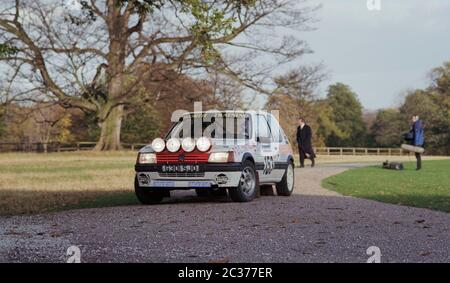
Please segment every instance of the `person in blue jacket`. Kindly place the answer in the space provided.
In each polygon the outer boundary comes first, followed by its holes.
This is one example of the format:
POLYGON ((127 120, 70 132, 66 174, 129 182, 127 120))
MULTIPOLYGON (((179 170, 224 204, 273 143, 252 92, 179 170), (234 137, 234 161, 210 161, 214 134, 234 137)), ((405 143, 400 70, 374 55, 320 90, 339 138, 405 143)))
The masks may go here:
MULTIPOLYGON (((424 143, 425 136, 424 135, 424 128, 422 120, 420 120, 419 116, 416 115, 412 117, 412 127, 410 132, 412 135, 412 143, 414 146, 423 147, 424 143)), ((416 158, 417 162, 416 170, 421 170, 422 166, 421 154, 419 153, 415 153, 416 158)))

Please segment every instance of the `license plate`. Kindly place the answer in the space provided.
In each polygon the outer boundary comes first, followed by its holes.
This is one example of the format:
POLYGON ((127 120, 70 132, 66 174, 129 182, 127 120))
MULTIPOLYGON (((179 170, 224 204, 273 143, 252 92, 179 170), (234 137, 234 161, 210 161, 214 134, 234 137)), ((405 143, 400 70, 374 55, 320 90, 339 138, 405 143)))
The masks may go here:
POLYGON ((173 187, 175 186, 175 182, 173 181, 162 181, 156 180, 154 181, 153 182, 153 186, 156 187, 173 187))
POLYGON ((190 181, 188 184, 189 187, 192 188, 207 188, 211 187, 211 183, 208 181, 190 181))
POLYGON ((199 172, 200 170, 199 165, 163 165, 162 168, 162 172, 165 173, 184 173, 199 172))

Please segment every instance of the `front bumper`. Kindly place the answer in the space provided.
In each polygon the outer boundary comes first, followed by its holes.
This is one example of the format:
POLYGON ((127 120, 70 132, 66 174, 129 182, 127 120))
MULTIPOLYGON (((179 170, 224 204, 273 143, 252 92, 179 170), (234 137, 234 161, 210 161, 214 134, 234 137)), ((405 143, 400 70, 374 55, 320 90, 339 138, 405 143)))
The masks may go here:
POLYGON ((198 164, 199 170, 195 172, 183 173, 171 173, 163 172, 162 167, 168 165, 158 164, 137 164, 135 168, 137 180, 137 184, 141 187, 168 189, 182 189, 205 188, 236 187, 238 186, 242 170, 242 165, 239 163, 227 163, 225 164, 198 164))

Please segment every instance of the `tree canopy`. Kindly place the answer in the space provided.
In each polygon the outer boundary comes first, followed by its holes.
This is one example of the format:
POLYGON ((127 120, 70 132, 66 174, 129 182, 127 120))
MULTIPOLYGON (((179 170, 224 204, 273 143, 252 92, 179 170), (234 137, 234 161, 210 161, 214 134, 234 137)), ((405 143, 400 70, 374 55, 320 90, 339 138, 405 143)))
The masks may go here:
POLYGON ((355 93, 351 89, 349 86, 342 83, 337 83, 328 87, 327 100, 332 110, 331 119, 343 135, 339 136, 333 133, 328 137, 326 142, 328 146, 334 146, 351 147, 364 146, 366 142, 366 127, 362 117, 363 108, 355 93))
POLYGON ((450 108, 449 100, 450 94, 450 62, 444 62, 442 66, 434 68, 430 73, 430 85, 424 89, 419 89, 407 91, 403 101, 398 109, 383 109, 378 111, 377 117, 375 122, 371 129, 371 134, 374 138, 377 146, 392 147, 404 142, 401 135, 411 128, 411 117, 414 115, 419 115, 420 119, 423 120, 425 128, 425 147, 428 154, 450 154, 450 118, 449 114, 450 108))
MULTIPOLYGON (((1 4, 5 7, 0 14, 0 42, 13 47, 15 52, 1 58, 2 65, 10 68, 3 74, 16 88, 13 100, 52 101, 66 108, 76 108, 96 114, 101 131, 97 146, 97 150, 114 150, 120 148, 120 129, 128 108, 142 101, 142 80, 158 82, 164 80, 170 83, 166 73, 188 74, 192 76, 206 76, 212 74, 231 79, 250 89, 265 92, 264 87, 268 82, 270 70, 289 62, 309 51, 305 42, 298 38, 283 33, 273 32, 279 29, 308 29, 308 23, 315 8, 296 0, 229 0, 213 1, 191 0, 88 0, 65 2, 55 0, 37 1, 6 0, 1 4), (274 60, 264 60, 266 64, 255 64, 253 59, 268 54, 274 60)), ((158 100, 157 93, 145 93, 150 99, 158 100)))
POLYGON ((407 125, 407 121, 403 119, 402 115, 398 109, 383 109, 378 111, 374 123, 371 128, 371 132, 374 133, 374 139, 377 146, 384 147, 395 147, 400 146, 403 142, 402 133, 402 129, 405 133, 407 129, 404 125, 407 125))

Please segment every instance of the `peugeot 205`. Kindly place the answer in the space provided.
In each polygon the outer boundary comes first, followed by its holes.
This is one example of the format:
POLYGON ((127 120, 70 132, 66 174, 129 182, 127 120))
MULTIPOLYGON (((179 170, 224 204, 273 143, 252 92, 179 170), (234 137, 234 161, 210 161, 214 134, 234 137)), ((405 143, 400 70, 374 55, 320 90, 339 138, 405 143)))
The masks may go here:
POLYGON ((275 185, 278 196, 290 196, 294 189, 295 178, 294 171, 294 160, 291 146, 283 130, 275 118, 271 113, 258 111, 229 111, 215 112, 197 112, 184 114, 173 125, 164 139, 158 137, 139 151, 135 168, 135 193, 140 202, 144 204, 155 204, 160 202, 166 197, 170 197, 170 192, 174 190, 181 190, 194 189, 199 196, 224 195, 228 194, 233 201, 240 202, 246 202, 251 201, 257 196, 260 185, 275 185))

